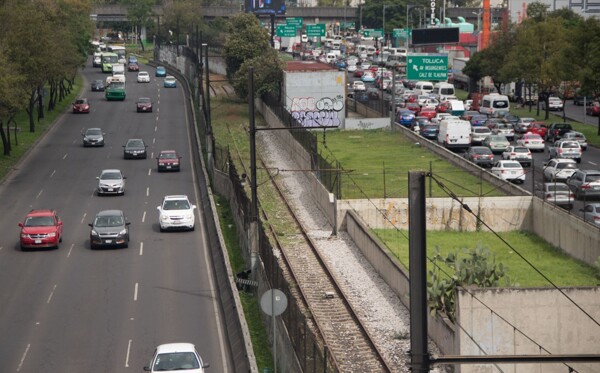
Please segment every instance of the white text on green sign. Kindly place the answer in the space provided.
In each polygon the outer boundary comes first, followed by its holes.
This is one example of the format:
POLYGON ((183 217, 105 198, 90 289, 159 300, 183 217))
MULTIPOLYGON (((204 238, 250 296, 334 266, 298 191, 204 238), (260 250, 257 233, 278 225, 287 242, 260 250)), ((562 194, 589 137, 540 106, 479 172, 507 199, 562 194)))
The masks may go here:
POLYGON ((447 80, 448 68, 448 56, 436 56, 434 55, 426 56, 420 55, 422 56, 409 56, 407 62, 407 78, 410 80, 447 80))
POLYGON ((292 17, 290 18, 286 18, 286 24, 289 25, 293 25, 299 28, 302 27, 303 23, 303 19, 301 18, 296 17, 292 17))
POLYGON ((297 33, 296 30, 296 26, 292 25, 277 25, 276 31, 276 35, 279 37, 295 37, 297 33))
POLYGON ((307 37, 325 37, 326 33, 326 29, 325 24, 310 24, 306 25, 306 33, 307 37))

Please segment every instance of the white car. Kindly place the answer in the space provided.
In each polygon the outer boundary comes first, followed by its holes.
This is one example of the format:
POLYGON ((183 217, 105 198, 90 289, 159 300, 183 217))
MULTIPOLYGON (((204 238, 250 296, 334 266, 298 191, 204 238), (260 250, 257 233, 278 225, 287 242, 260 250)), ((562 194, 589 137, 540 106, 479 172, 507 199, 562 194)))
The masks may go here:
MULTIPOLYGON (((562 111, 563 109, 563 103, 561 99, 557 97, 549 97, 548 100, 548 110, 553 111, 562 111)), ((546 102, 542 100, 542 110, 546 110, 546 102)))
POLYGON ((565 133, 561 139, 562 140, 566 140, 577 141, 580 145, 583 152, 587 149, 587 140, 584 134, 580 132, 574 131, 570 131, 566 133, 565 133))
POLYGON ((366 86, 364 82, 358 80, 353 82, 352 87, 355 91, 366 91, 366 86))
POLYGON ((558 140, 549 149, 549 159, 556 158, 566 158, 575 159, 577 163, 581 163, 582 152, 582 148, 578 141, 558 140))
POLYGON ((524 183, 526 179, 526 175, 525 171, 521 165, 518 161, 506 160, 498 160, 493 166, 491 170, 492 174, 497 176, 504 180, 513 182, 518 183, 524 183))
POLYGON ((527 147, 521 146, 511 146, 513 145, 507 147, 505 151, 502 154, 502 158, 506 160, 515 160, 522 164, 522 165, 526 167, 531 165, 532 161, 532 156, 530 151, 527 147))
POLYGON ((543 169, 543 177, 545 181, 563 181, 569 178, 578 170, 578 166, 576 161, 572 159, 565 159, 555 158, 557 159, 552 159, 546 163, 543 169))
POLYGON ((517 145, 527 147, 531 151, 545 151, 545 143, 542 137, 539 135, 531 133, 525 133, 521 138, 517 140, 517 145))
POLYGON ((164 197, 161 205, 156 207, 159 212, 159 219, 160 231, 162 232, 169 229, 185 229, 194 230, 195 226, 195 217, 194 210, 196 209, 196 205, 191 204, 191 203, 186 195, 168 195, 164 197))
POLYGON ((210 366, 203 362, 194 345, 190 343, 170 343, 160 345, 156 348, 149 365, 144 367, 144 371, 169 373, 167 372, 179 372, 184 371, 187 373, 204 373, 204 369, 210 366))
POLYGON ((150 81, 150 76, 148 72, 146 71, 139 71, 137 77, 137 82, 140 83, 149 83, 150 81))
POLYGON ((517 122, 515 127, 518 132, 522 133, 526 133, 529 128, 530 128, 531 124, 531 123, 535 121, 535 118, 529 117, 521 117, 517 122))

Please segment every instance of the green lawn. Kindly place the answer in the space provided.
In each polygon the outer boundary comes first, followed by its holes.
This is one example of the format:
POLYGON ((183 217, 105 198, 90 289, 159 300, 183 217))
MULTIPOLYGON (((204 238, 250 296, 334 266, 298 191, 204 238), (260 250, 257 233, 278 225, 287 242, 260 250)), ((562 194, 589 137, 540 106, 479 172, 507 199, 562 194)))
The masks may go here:
MULTIPOLYGON (((497 196, 503 194, 487 183, 481 181, 479 177, 453 165, 422 147, 408 140, 399 132, 392 133, 388 130, 371 130, 367 131, 327 131, 325 140, 327 147, 346 171, 342 175, 342 199, 373 198, 391 198, 408 197, 408 172, 421 170, 430 171, 458 196, 497 196)), ((434 182, 430 189, 428 177, 427 196, 440 197, 448 197, 434 182)), ((318 134, 319 138, 322 147, 322 135, 318 134)), ((481 174, 488 171, 481 170, 481 174)))
MULTIPOLYGON (((426 231, 428 259, 434 256, 436 247, 440 248, 442 257, 446 257, 447 253, 460 251, 464 248, 473 249, 480 243, 487 248, 495 255, 497 263, 503 263, 512 285, 520 287, 547 287, 552 286, 515 253, 520 253, 554 283, 560 286, 597 286, 600 282, 600 270, 571 258, 536 235, 518 231, 500 233, 500 236, 512 246, 514 251, 491 232, 472 232, 468 233, 453 231, 426 231)), ((408 269, 409 257, 408 231, 403 231, 378 229, 373 231, 406 268, 408 269)), ((433 265, 429 261, 428 268, 433 265)), ((443 269, 448 272, 448 266, 443 269)))

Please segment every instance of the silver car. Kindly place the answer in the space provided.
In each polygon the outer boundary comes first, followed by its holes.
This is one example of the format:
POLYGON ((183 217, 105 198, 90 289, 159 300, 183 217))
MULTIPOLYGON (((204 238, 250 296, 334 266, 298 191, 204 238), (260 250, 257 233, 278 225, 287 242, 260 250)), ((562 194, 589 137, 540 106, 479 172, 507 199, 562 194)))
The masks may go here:
POLYGON ((562 182, 548 182, 543 184, 542 190, 537 193, 544 201, 569 209, 572 209, 575 198, 573 194, 570 190, 568 185, 562 182))
POLYGON ((562 181, 566 180, 574 174, 578 169, 577 164, 574 160, 570 159, 552 159, 546 163, 543 169, 543 176, 545 181, 562 181))
POLYGON ((575 141, 561 140, 555 141, 554 145, 549 148, 549 159, 556 158, 565 158, 574 159, 577 163, 581 163, 582 151, 579 142, 575 141))
POLYGON ((510 141, 514 140, 515 134, 514 128, 512 124, 506 123, 496 123, 494 127, 492 129, 492 133, 495 135, 503 135, 510 141))
POLYGON ((591 204, 587 204, 583 209, 579 210, 583 212, 583 214, 584 220, 593 224, 597 226, 600 226, 600 203, 593 203, 591 204))
POLYGON ((91 228, 90 235, 90 245, 91 249, 94 249, 102 247, 128 247, 129 239, 129 226, 130 224, 125 217, 123 211, 119 210, 103 210, 98 213, 92 223, 88 224, 91 228))
POLYGON ((577 141, 580 145, 583 152, 587 149, 587 140, 584 134, 580 132, 574 131, 569 131, 563 135, 562 140, 577 141))
POLYGON ((490 129, 486 127, 482 126, 472 126, 471 133, 471 135, 472 143, 476 144, 480 144, 484 141, 486 137, 491 135, 492 133, 490 129))
POLYGON ((587 199, 600 197, 600 171, 596 170, 577 170, 567 181, 567 183, 575 195, 576 199, 587 199))
POLYGON ((83 140, 83 147, 94 146, 104 146, 104 134, 100 128, 89 128, 82 134, 83 140))
POLYGON ((124 195, 125 191, 125 177, 120 170, 116 169, 107 169, 102 171, 100 176, 96 178, 98 181, 96 191, 98 195, 113 194, 120 195, 124 195))

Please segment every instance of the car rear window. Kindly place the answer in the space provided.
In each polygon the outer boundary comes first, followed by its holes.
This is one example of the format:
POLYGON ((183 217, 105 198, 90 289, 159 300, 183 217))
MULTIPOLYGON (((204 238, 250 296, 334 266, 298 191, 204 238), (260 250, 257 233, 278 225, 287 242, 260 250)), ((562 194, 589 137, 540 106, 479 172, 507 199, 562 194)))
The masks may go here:
POLYGON ((586 182, 600 181, 600 174, 588 174, 586 177, 586 182))
POLYGON ((548 191, 569 191, 569 187, 565 184, 557 183, 552 183, 547 186, 548 191))
POLYGON ((577 169, 577 165, 569 162, 569 163, 564 162, 566 163, 558 163, 556 167, 558 169, 577 169))

